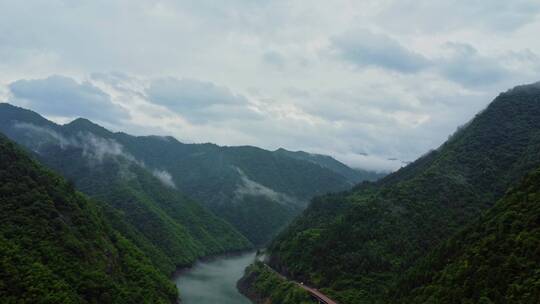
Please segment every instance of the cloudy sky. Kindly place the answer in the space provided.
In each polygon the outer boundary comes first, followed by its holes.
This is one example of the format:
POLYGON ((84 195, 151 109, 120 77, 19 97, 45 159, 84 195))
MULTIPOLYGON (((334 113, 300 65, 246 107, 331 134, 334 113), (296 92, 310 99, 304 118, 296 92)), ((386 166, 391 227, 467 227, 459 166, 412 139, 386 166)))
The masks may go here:
POLYGON ((382 170, 394 169, 441 144, 458 126, 467 122, 500 92, 516 85, 540 80, 540 0, 458 0, 450 1, 418 0, 334 0, 274 1, 254 0, 189 0, 184 1, 98 0, 0 0, 0 100, 32 109, 60 123, 79 117, 86 117, 114 130, 140 134, 172 135, 185 142, 213 142, 224 145, 254 145, 269 149, 283 148, 329 154, 353 166, 382 170))

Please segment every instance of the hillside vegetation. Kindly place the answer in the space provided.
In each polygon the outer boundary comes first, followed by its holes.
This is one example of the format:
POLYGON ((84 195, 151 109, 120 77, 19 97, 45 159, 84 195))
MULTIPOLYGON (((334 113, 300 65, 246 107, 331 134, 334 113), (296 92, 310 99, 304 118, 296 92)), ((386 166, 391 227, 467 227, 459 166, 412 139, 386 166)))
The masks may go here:
POLYGON ((9 136, 33 152, 40 161, 60 173, 74 184, 76 188, 111 208, 105 214, 116 229, 138 246, 163 273, 170 274, 180 266, 186 266, 203 256, 245 249, 251 246, 250 242, 228 223, 219 218, 196 202, 187 198, 177 190, 174 184, 148 168, 114 141, 102 136, 109 131, 93 125, 94 129, 80 130, 58 126, 32 112, 4 104, 0 112, 5 118, 3 127, 9 136))
MULTIPOLYGON (((96 185, 87 185, 103 179, 111 179, 111 173, 118 175, 119 169, 113 172, 109 167, 112 157, 125 160, 120 166, 131 173, 122 176, 132 176, 134 166, 139 166, 141 170, 156 176, 165 184, 201 203, 208 209, 231 224, 255 245, 263 245, 305 208, 309 200, 314 196, 333 191, 341 191, 349 188, 359 181, 377 178, 381 176, 368 172, 354 170, 327 156, 280 150, 273 152, 249 146, 235 147, 222 147, 212 144, 184 144, 171 137, 147 136, 137 137, 122 133, 114 133, 85 119, 77 119, 63 126, 55 124, 33 112, 6 104, 0 104, 0 130, 19 143, 38 154, 39 158, 65 174, 67 171, 75 173, 70 176, 81 189, 97 189, 96 185), (89 155, 94 161, 85 167, 101 167, 105 174, 98 178, 95 172, 91 178, 82 179, 76 171, 88 172, 87 168, 81 168, 88 160, 89 155), (74 149, 85 159, 74 160, 74 149), (66 157, 73 160, 65 163, 61 160, 66 157), (102 167, 103 160, 109 163, 102 167), (74 163, 77 170, 70 168, 74 163)), ((139 190, 130 189, 131 195, 139 190)), ((88 192, 93 195, 101 193, 88 192)))
POLYGON ((0 231, 0 303, 174 303, 177 298, 176 289, 166 276, 152 265, 149 259, 132 243, 110 225, 103 214, 103 209, 108 207, 96 203, 75 191, 72 184, 38 164, 0 134, 0 231))
POLYGON ((314 304, 319 302, 311 297, 308 292, 302 289, 292 282, 286 280, 270 269, 261 262, 256 262, 247 268, 243 277, 238 283, 238 287, 241 292, 256 303, 273 304, 314 304))
POLYGON ((537 303, 540 298, 540 169, 530 174, 521 184, 507 193, 494 207, 490 209, 479 219, 442 244, 419 262, 402 278, 393 298, 402 303, 537 303))
POLYGON ((487 109, 480 113, 469 124, 459 129, 442 147, 427 154, 408 166, 374 183, 364 183, 347 192, 323 196, 314 200, 308 209, 271 244, 271 262, 275 268, 299 280, 306 281, 323 288, 341 303, 372 303, 380 301, 389 293, 399 274, 413 266, 415 262, 457 231, 480 216, 482 212, 494 205, 510 186, 514 185, 528 172, 540 166, 540 88, 537 84, 515 88, 498 96, 487 109))
POLYGON ((115 134, 114 139, 121 144, 138 159, 142 160, 149 166, 167 171, 180 189, 191 197, 201 202, 209 209, 229 222, 256 245, 264 245, 307 206, 307 202, 314 196, 323 194, 327 192, 340 191, 350 188, 357 180, 350 180, 341 174, 319 164, 250 146, 230 147, 223 147, 212 144, 183 144, 172 138, 148 137, 135 137, 124 134, 115 134))

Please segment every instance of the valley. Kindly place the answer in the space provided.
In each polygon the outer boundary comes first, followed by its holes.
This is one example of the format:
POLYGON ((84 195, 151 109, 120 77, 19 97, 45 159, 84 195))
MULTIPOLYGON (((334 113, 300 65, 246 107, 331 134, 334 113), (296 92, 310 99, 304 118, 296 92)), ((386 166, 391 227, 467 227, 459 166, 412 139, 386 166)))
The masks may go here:
MULTIPOLYGON (((82 118, 65 125, 57 125, 34 112, 0 103, 0 130, 22 147, 2 137, 4 230, 2 234, 3 262, 11 279, 28 270, 11 267, 16 259, 29 260, 44 271, 32 275, 50 280, 63 269, 65 262, 85 264, 102 256, 105 273, 91 272, 75 294, 61 289, 80 280, 63 273, 54 294, 62 298, 107 301, 120 293, 101 295, 97 290, 116 288, 124 290, 126 297, 159 302, 176 297, 175 288, 164 278, 183 268, 174 278, 182 303, 278 303, 287 304, 323 302, 347 304, 368 303, 424 303, 434 299, 448 303, 465 298, 475 301, 513 302, 516 298, 532 304, 538 292, 538 219, 536 190, 540 143, 540 87, 536 84, 517 87, 499 95, 490 105, 440 147, 407 166, 377 181, 378 174, 355 171, 329 157, 282 150, 273 152, 251 147, 226 148, 210 145, 185 145, 171 138, 137 137, 111 132, 82 118), (96 278, 132 276, 132 271, 143 273, 147 278, 139 284, 160 284, 159 292, 143 295, 107 280, 92 286, 96 278), (40 221, 65 239, 61 244, 44 237, 43 249, 32 251, 32 241, 39 233, 32 228, 37 221, 29 214, 42 214, 40 221), (213 176, 222 181, 220 202, 193 188, 211 186, 196 176, 213 176), (253 252, 235 255, 222 255, 261 247, 273 234, 279 234, 269 243, 264 263, 256 260, 253 252), (23 194, 25 182, 37 179, 30 188, 35 199, 23 194), (460 285, 471 276, 477 278, 474 286, 460 285), (8 203, 27 199, 27 208, 8 203), (63 174, 64 179, 46 171, 51 169, 63 174), (275 175, 285 175, 287 179, 275 179, 275 175), (512 280, 502 274, 514 273, 512 280), (71 237, 62 229, 72 229, 71 237), (89 232, 95 226, 103 231, 89 232), (342 192, 322 193, 349 188, 342 192), (315 196, 308 205, 309 195, 315 196)), ((2 297, 11 297, 31 286, 16 284, 2 297)), ((40 297, 47 289, 27 297, 40 297)))
MULTIPOLYGON (((518 262, 515 274, 531 265, 538 264, 534 247, 539 244, 537 214, 532 211, 532 219, 522 221, 517 214, 505 220, 515 221, 515 231, 499 227, 498 233, 479 227, 476 221, 479 217, 488 222, 504 195, 520 185, 525 177, 540 166, 538 155, 540 127, 540 85, 533 84, 517 87, 500 94, 489 106, 464 127, 459 129, 441 147, 428 153, 413 163, 374 183, 363 183, 349 191, 317 197, 303 214, 273 241, 269 248, 272 267, 293 278, 319 288, 341 303, 424 303, 432 301, 449 304, 468 297, 472 302, 489 301, 496 303, 514 302, 509 287, 532 296, 521 295, 516 297, 532 304, 540 291, 528 281, 537 282, 539 267, 533 266, 523 280, 509 280, 518 285, 511 287, 501 279, 492 280, 492 271, 497 271, 504 266, 484 265, 482 271, 471 273, 470 263, 483 263, 484 246, 503 246, 508 233, 534 234, 529 241, 532 246, 518 243, 519 253, 513 253, 518 262), (448 265, 444 273, 427 274, 439 267, 444 267, 453 252, 467 252, 467 257, 460 256, 460 264, 448 265), (484 233, 494 233, 485 239, 476 241, 478 234, 468 235, 467 231, 478 230, 484 233), (481 292, 470 288, 467 282, 472 276, 481 292), (506 288, 505 297, 495 295, 495 288, 506 288), (421 282, 431 287, 419 290, 413 288, 421 282), (489 243, 490 237, 501 238, 497 245, 489 243), (448 284, 456 288, 454 293, 444 288, 448 284), (396 285, 404 286, 399 294, 395 295, 396 285), (472 243, 461 241, 470 237, 472 243), (441 256, 437 261, 430 255, 441 256), (430 267, 422 263, 433 263, 430 267), (404 272, 412 275, 403 277, 404 272)), ((529 189, 530 199, 515 197, 516 203, 538 205, 534 190, 529 189)), ((502 255, 501 261, 509 257, 502 255)))
POLYGON ((0 0, 0 304, 540 304, 540 38, 540 0, 443 1, 423 0, 293 0, 235 1, 190 0, 86 1, 0 0))
MULTIPOLYGON (((264 245, 306 207, 311 197, 331 191, 341 191, 360 181, 377 179, 384 174, 352 169, 330 157, 302 152, 291 152, 283 149, 269 151, 254 147, 221 147, 210 144, 183 144, 171 137, 146 136, 138 137, 112 132, 81 117, 65 125, 57 124, 32 111, 6 104, 0 104, 0 131, 16 142, 33 158, 62 175, 71 186, 85 194, 97 204, 103 221, 134 245, 151 264, 152 269, 167 277, 179 268, 194 267, 195 275, 201 267, 213 267, 213 274, 207 274, 208 281, 200 282, 192 280, 185 283, 190 291, 195 291, 195 287, 226 282, 224 293, 229 295, 248 263, 245 257, 238 260, 224 260, 222 264, 201 266, 199 259, 256 248, 264 245), (231 276, 220 277, 219 273, 232 271, 231 276)), ((196 294, 187 292, 186 301, 192 301, 196 294)), ((244 298, 239 293, 231 299, 244 298)))

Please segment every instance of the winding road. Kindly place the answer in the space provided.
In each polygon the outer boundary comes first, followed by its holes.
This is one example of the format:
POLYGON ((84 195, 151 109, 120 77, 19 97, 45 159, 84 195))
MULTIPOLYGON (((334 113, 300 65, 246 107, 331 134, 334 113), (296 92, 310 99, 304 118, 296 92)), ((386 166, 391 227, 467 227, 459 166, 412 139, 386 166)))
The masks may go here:
POLYGON ((327 304, 338 304, 338 303, 322 293, 318 290, 314 288, 309 287, 303 284, 289 279, 278 272, 268 265, 268 264, 264 263, 265 266, 270 270, 285 280, 291 281, 293 282, 301 288, 305 290, 314 298, 320 302, 318 303, 327 304))
POLYGON ((326 304, 336 304, 338 303, 328 297, 317 290, 296 282, 297 285, 308 292, 309 293, 316 299, 321 303, 326 304))

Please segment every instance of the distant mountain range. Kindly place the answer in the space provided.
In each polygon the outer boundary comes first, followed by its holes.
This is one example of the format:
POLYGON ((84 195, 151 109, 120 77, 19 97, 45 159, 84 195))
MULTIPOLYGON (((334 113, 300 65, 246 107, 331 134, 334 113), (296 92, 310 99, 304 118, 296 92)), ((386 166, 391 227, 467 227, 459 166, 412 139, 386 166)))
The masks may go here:
MULTIPOLYGON (((232 147, 222 147, 212 144, 184 144, 171 137, 151 136, 136 137, 123 133, 114 133, 88 120, 79 118, 66 125, 58 125, 31 111, 6 104, 0 104, 0 131, 35 153, 40 160, 75 182, 78 188, 97 198, 114 201, 119 208, 131 214, 134 223, 138 223, 137 215, 129 207, 128 201, 151 202, 158 205, 168 204, 172 201, 179 201, 193 209, 196 204, 190 201, 186 196, 201 203, 215 214, 230 223, 256 246, 264 244, 295 216, 305 208, 312 197, 326 193, 345 190, 363 180, 374 180, 384 175, 367 171, 352 169, 328 156, 288 151, 281 149, 273 152, 250 146, 232 147)), ((193 260, 200 248, 196 245, 198 236, 191 246, 184 246, 183 250, 171 250, 171 252, 192 251, 176 259, 175 263, 193 260)), ((214 248, 229 249, 218 241, 208 241, 218 244, 214 248)), ((203 229, 199 226, 185 224, 193 229, 203 229)), ((164 216, 171 217, 170 212, 166 212, 164 216)), ((172 234, 176 229, 168 227, 172 234)), ((187 213, 178 211, 179 216, 187 213)))
POLYGON ((327 155, 309 153, 302 151, 297 151, 293 152, 280 148, 275 153, 287 156, 293 158, 310 162, 332 171, 343 176, 348 180, 355 184, 365 181, 374 181, 380 179, 387 174, 359 169, 353 169, 331 157, 327 155))

